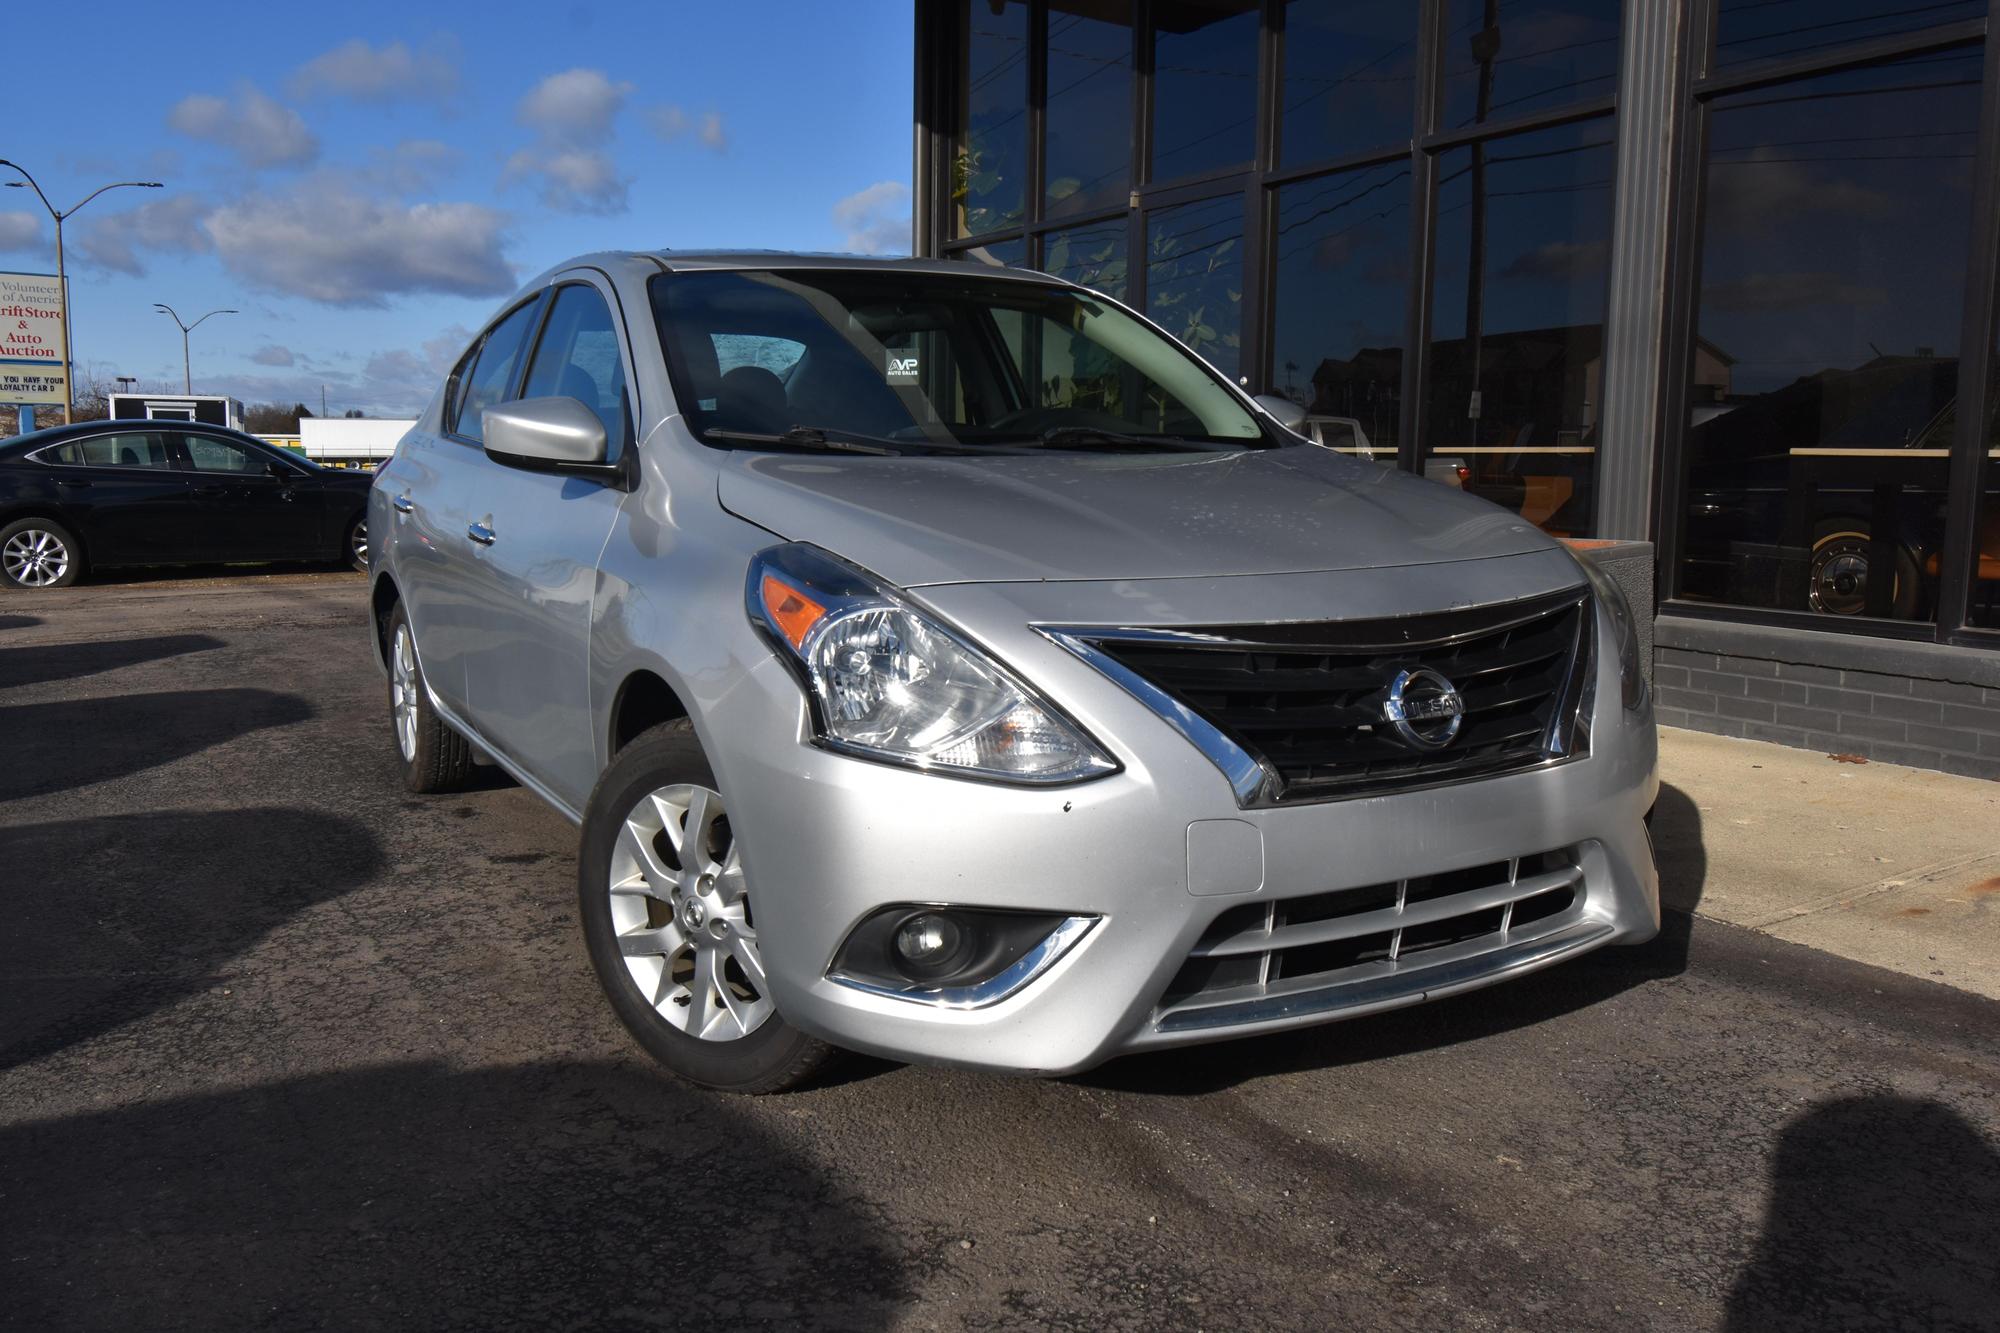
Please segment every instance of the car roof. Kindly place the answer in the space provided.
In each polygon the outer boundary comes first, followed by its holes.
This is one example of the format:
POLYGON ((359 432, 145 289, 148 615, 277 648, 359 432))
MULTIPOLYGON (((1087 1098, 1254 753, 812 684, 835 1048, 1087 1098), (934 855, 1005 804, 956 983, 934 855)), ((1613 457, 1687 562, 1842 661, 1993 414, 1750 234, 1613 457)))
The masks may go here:
POLYGON ((712 270, 765 271, 789 269, 834 269, 957 275, 976 274, 1060 287, 1073 286, 1066 280, 1037 272, 958 260, 885 257, 844 253, 767 250, 662 250, 607 251, 578 256, 554 266, 522 287, 522 293, 534 290, 568 270, 587 267, 629 271, 635 268, 670 272, 712 270))

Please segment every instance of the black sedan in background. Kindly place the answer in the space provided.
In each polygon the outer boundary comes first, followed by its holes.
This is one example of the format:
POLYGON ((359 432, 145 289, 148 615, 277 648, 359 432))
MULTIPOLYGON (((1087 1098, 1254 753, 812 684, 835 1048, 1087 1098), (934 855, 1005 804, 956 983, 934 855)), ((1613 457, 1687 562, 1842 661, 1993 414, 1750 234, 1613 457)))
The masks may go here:
POLYGON ((373 475, 329 470, 240 432, 189 423, 109 419, 41 430, 0 443, 0 586, 37 590, 74 582, 85 569, 215 562, 366 560, 365 503, 373 475))

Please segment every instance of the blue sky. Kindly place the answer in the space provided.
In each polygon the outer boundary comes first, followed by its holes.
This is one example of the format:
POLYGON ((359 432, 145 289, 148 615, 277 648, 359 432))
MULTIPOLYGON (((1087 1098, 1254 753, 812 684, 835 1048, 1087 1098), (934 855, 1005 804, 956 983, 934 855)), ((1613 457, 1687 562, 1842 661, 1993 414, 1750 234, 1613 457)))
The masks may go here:
MULTIPOLYGON (((27 167, 60 209, 111 179, 161 179, 167 189, 111 191, 66 223, 76 359, 83 374, 179 389, 180 333, 152 304, 166 301, 188 318, 218 306, 242 311, 210 320, 193 334, 195 390, 318 406, 322 383, 331 409, 402 415, 420 408, 453 353, 517 283, 564 257, 599 248, 735 246, 907 252, 911 159, 911 0, 733 0, 729 3, 397 5, 367 2, 315 9, 194 1, 92 5, 87 37, 61 5, 30 8, 9 27, 11 49, 66 52, 64 96, 38 95, 18 107, 0 154, 27 167)), ((0 190, 0 270, 53 272, 52 228, 29 190, 0 190)))

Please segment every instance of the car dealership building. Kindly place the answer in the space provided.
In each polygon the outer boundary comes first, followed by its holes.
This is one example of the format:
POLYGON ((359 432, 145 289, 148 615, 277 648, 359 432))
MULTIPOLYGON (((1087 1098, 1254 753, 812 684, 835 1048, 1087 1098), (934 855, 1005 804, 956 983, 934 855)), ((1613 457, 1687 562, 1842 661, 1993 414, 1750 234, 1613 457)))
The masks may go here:
POLYGON ((1655 676, 1663 723, 2000 778, 2000 376, 1995 376, 2000 246, 2000 53, 1982 0, 917 0, 917 252, 1039 268, 1089 284, 1144 310, 1252 390, 1296 400, 1325 442, 1474 490, 1557 535, 1655 544, 1655 676))

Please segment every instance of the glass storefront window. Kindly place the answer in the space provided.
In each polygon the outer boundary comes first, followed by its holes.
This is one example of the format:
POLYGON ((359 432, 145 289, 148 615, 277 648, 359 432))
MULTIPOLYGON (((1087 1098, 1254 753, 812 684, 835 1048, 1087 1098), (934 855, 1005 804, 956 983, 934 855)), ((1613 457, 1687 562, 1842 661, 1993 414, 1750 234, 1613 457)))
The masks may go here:
POLYGON ((1989 374, 1989 391, 1992 396, 1988 407, 1987 430, 1982 441, 1985 454, 1980 473, 1982 489, 1974 540, 1969 623, 1989 629, 2000 629, 2000 348, 1996 348, 1995 363, 1989 374))
POLYGON ((1046 233, 1043 240, 1043 271, 1100 291, 1116 299, 1124 300, 1127 289, 1127 225, 1123 217, 1115 220, 1046 233))
POLYGON ((1045 214, 1052 217, 1122 204, 1130 191, 1133 130, 1132 21, 1130 0, 1052 0, 1048 8, 1048 42, 1045 132, 1045 214))
POLYGON ((1408 142, 1412 128, 1417 8, 1402 0, 1288 0, 1284 8, 1284 42, 1280 156, 1285 166, 1295 166, 1408 142))
POLYGON ((1255 0, 1157 0, 1153 7, 1153 136, 1151 180, 1161 182, 1248 165, 1253 155, 1257 122, 1258 44, 1261 5, 1255 0))
POLYGON ((1958 349, 1979 102, 1980 56, 1977 49, 1894 62, 1716 98, 1710 105, 1697 316, 1684 459, 1678 596, 1745 606, 1912 620, 1932 619, 1958 377, 1958 349))
POLYGON ((951 167, 952 235, 966 237, 1021 224, 1024 213, 1027 170, 1028 48, 1028 6, 1024 0, 1009 0, 997 5, 985 0, 965 0, 958 63, 958 138, 951 167))
POLYGON ((1426 434, 1426 475, 1454 480, 1559 535, 1588 535, 1593 529, 1593 490, 1603 378, 1603 326, 1607 302, 1615 146, 1614 121, 1604 118, 1449 150, 1440 156, 1426 434))
POLYGON ((1244 218, 1243 195, 1236 193, 1151 213, 1147 229, 1147 314, 1230 379, 1237 379, 1240 369, 1244 279, 1242 245, 1244 218))
POLYGON ((1273 390, 1308 408, 1310 434, 1328 444, 1363 457, 1394 463, 1399 439, 1400 391, 1409 278, 1410 168, 1407 160, 1288 184, 1277 191, 1271 362, 1273 390))
POLYGON ((1448 0, 1443 41, 1445 66, 1443 127, 1450 129, 1509 119, 1531 112, 1608 95, 1616 90, 1620 51, 1620 0, 1448 0))
POLYGON ((1721 0, 1716 23, 1716 48, 1712 64, 1717 68, 1753 60, 1805 55, 1859 40, 1909 32, 1937 25, 1983 17, 1989 8, 1985 0, 1918 0, 1914 3, 1885 4, 1882 0, 1721 0))

